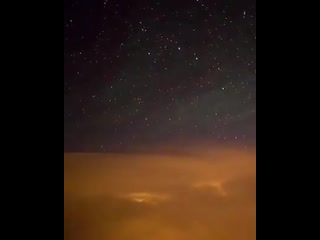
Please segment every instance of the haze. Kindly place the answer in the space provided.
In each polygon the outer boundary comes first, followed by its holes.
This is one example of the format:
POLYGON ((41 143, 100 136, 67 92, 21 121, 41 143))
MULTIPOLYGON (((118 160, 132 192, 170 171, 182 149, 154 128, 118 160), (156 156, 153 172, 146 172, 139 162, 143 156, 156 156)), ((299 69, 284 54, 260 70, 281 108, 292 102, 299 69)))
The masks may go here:
POLYGON ((190 240, 251 240, 256 239, 256 164, 255 151, 230 148, 222 148, 208 151, 198 151, 189 156, 183 155, 168 155, 156 153, 144 154, 65 154, 64 167, 64 240, 190 240))

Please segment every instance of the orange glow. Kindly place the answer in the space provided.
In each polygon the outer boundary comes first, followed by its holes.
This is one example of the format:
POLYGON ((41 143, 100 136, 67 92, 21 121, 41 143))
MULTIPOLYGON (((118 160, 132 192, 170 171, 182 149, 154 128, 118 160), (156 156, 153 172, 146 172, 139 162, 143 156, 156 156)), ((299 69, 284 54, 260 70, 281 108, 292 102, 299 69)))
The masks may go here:
POLYGON ((169 156, 157 154, 140 155, 128 154, 65 154, 65 180, 64 184, 65 192, 65 240, 98 240, 102 239, 119 240, 202 240, 256 240, 256 164, 255 151, 242 151, 235 149, 218 149, 201 155, 194 154, 190 157, 180 156, 169 156))

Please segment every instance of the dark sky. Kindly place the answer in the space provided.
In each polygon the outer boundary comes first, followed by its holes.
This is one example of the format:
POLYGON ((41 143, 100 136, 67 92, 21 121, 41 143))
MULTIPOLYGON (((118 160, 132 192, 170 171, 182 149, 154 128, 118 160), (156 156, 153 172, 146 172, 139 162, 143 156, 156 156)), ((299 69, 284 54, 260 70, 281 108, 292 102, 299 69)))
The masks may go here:
POLYGON ((65 151, 110 151, 136 145, 159 145, 169 142, 205 142, 237 143, 244 145, 255 142, 256 130, 256 0, 216 0, 152 1, 86 0, 70 1, 64 0, 64 143, 65 151))

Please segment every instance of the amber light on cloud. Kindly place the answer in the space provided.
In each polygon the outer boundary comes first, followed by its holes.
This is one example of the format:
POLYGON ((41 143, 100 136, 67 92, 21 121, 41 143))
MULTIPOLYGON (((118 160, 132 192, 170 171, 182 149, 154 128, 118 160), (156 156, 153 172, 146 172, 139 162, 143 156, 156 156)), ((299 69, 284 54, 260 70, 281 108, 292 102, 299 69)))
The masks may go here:
POLYGON ((142 155, 125 154, 121 155, 101 154, 65 154, 65 240, 98 240, 102 239, 121 240, 210 240, 214 239, 223 240, 254 240, 256 231, 256 174, 255 153, 248 151, 240 151, 232 149, 223 149, 210 152, 206 155, 187 157, 182 156, 142 155))

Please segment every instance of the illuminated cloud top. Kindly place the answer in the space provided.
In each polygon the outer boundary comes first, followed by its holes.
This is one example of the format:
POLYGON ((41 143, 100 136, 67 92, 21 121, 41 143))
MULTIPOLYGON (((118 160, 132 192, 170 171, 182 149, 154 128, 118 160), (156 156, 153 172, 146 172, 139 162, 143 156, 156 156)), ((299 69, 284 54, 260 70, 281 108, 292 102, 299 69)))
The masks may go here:
POLYGON ((254 151, 244 151, 222 149, 215 152, 211 151, 210 154, 190 157, 180 156, 108 154, 65 154, 65 181, 64 185, 65 197, 65 240, 114 239, 120 240, 131 239, 148 240, 152 239, 193 240, 210 240, 214 239, 235 240, 255 240, 256 202, 256 168, 254 151))

